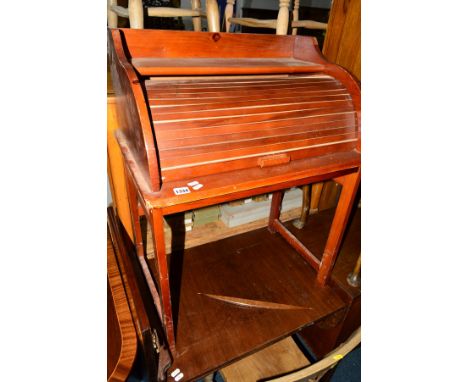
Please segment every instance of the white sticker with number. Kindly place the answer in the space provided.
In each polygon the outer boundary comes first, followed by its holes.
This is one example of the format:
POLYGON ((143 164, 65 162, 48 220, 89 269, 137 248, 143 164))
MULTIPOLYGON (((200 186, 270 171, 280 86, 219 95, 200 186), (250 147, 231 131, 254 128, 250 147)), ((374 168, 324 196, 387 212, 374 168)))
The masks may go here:
POLYGON ((188 187, 181 187, 177 188, 173 188, 173 190, 176 195, 180 195, 190 193, 190 191, 188 187))

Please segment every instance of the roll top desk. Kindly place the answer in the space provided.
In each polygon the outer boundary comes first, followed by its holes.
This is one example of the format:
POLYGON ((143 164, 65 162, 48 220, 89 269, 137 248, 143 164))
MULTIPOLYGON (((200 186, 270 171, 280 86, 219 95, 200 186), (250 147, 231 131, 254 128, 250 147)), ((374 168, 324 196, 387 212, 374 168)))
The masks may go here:
POLYGON ((109 33, 109 53, 113 85, 116 93, 119 127, 116 136, 124 158, 130 209, 137 254, 165 332, 165 338, 159 340, 172 359, 167 376, 172 381, 171 372, 178 368, 186 380, 191 380, 235 359, 258 349, 322 318, 326 309, 340 309, 342 302, 327 285, 360 180, 360 87, 352 76, 342 68, 326 61, 319 50, 315 39, 310 37, 119 29, 111 29, 109 33), (185 255, 181 285, 174 289, 164 240, 164 216, 266 193, 273 193, 268 229, 276 247, 285 246, 283 257, 272 257, 268 248, 251 250, 259 239, 253 234, 248 237, 243 255, 239 251, 230 253, 228 240, 218 245, 213 256, 201 247, 185 255), (331 179, 343 185, 323 254, 312 254, 279 219, 283 189, 331 179), (140 215, 146 215, 154 242, 155 260, 146 258, 140 222, 140 215), (208 356, 214 337, 227 344, 208 356), (210 314, 226 318, 223 325, 210 324, 210 314), (218 277, 209 274, 217 266, 218 277), (270 325, 266 333, 259 325, 270 325), (208 276, 211 281, 200 281, 208 276))

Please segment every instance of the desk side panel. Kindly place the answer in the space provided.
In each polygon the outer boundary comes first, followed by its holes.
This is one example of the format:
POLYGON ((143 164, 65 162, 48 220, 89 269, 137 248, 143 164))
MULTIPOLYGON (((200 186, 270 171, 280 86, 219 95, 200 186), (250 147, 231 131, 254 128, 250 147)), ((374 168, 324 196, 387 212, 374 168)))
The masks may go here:
POLYGON ((112 81, 114 90, 116 95, 117 113, 119 129, 122 130, 129 143, 131 149, 134 153, 137 165, 151 189, 157 192, 160 188, 160 181, 159 168, 154 138, 147 106, 142 88, 139 79, 132 66, 127 59, 123 42, 119 30, 109 30, 108 44, 112 81))

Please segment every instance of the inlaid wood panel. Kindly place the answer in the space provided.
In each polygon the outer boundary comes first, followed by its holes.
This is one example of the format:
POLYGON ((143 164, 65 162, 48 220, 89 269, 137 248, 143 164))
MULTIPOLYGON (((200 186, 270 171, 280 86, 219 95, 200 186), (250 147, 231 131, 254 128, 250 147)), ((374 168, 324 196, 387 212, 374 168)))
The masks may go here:
POLYGON ((128 300, 111 241, 109 233, 108 232, 107 243, 107 285, 108 299, 107 303, 108 311, 107 317, 108 319, 107 344, 108 358, 107 373, 108 381, 114 382, 126 380, 129 374, 136 356, 137 348, 137 336, 133 322, 128 300))

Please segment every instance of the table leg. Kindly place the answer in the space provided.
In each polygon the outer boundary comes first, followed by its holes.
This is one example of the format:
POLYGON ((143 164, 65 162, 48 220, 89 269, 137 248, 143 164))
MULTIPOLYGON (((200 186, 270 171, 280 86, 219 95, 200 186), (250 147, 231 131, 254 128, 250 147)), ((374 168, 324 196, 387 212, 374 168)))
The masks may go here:
POLYGON ((301 214, 300 218, 293 220, 293 224, 296 228, 301 229, 305 226, 306 221, 310 211, 311 186, 310 184, 302 186, 303 197, 301 214))
POLYGON ((144 258, 144 249, 142 237, 142 233, 140 223, 140 219, 138 209, 138 200, 137 191, 135 186, 130 178, 127 168, 124 169, 125 175, 125 180, 127 192, 131 221, 132 224, 133 238, 136 248, 138 257, 144 258))
POLYGON ((342 184, 342 189, 341 193, 332 223, 322 258, 317 276, 318 283, 323 286, 327 282, 336 259, 346 226, 352 207, 353 203, 360 181, 360 169, 358 172, 349 174, 334 180, 342 184))
POLYGON ((283 191, 275 191, 277 192, 273 192, 272 197, 270 213, 268 226, 268 230, 272 233, 274 233, 277 231, 274 227, 274 221, 280 217, 280 212, 282 201, 283 195, 283 191))
POLYGON ((162 303, 162 309, 164 325, 170 350, 174 353, 175 351, 175 340, 173 324, 170 286, 169 281, 169 276, 167 259, 165 247, 164 226, 164 221, 162 213, 160 209, 154 208, 150 210, 151 217, 151 221, 150 225, 152 233, 155 258, 157 269, 157 275, 162 303))
POLYGON ((347 280, 348 284, 354 287, 359 287, 360 285, 360 281, 361 261, 361 255, 359 255, 359 257, 355 265, 353 272, 352 272, 347 276, 347 280))

